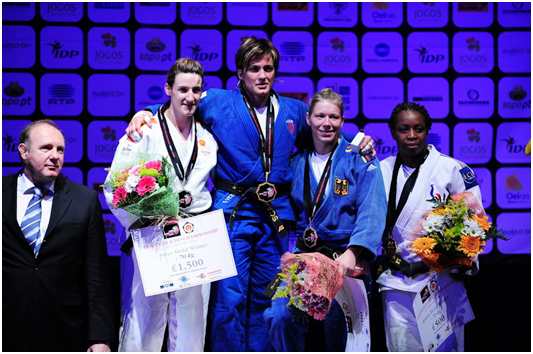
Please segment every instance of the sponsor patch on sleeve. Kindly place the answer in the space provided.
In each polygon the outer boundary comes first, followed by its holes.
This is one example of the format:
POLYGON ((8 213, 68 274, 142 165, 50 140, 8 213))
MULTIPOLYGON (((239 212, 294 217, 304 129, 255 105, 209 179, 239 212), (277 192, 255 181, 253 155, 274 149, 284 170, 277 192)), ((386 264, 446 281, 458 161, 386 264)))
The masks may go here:
POLYGON ((478 185, 478 183, 473 171, 470 167, 466 166, 459 170, 461 174, 465 184, 465 189, 467 190, 473 187, 478 185))

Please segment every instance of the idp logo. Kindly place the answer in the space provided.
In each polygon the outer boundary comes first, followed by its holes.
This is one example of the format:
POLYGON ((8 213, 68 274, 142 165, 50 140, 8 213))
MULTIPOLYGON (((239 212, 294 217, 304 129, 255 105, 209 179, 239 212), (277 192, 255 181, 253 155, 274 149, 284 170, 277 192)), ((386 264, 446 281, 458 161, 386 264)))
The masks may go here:
POLYGON ((509 153, 514 153, 512 154, 519 153, 523 153, 523 152, 525 149, 525 144, 524 146, 517 144, 517 140, 514 138, 510 136, 509 135, 507 139, 501 139, 507 143, 506 148, 509 153))
POLYGON ((2 137, 3 143, 3 151, 6 152, 17 152, 18 150, 18 145, 15 140, 15 138, 10 135, 6 133, 5 132, 5 136, 2 137))
POLYGON ((53 57, 57 59, 63 59, 67 58, 70 59, 79 55, 80 54, 78 50, 66 50, 62 49, 65 45, 58 42, 54 39, 54 43, 48 43, 45 45, 51 46, 52 54, 53 57))
POLYGON ((200 47, 201 46, 195 43, 194 44, 193 46, 188 46, 186 47, 192 50, 192 58, 197 61, 204 61, 208 60, 209 61, 214 60, 218 57, 218 53, 212 52, 214 53, 211 53, 203 52, 204 48, 200 47))
POLYGON ((445 59, 444 55, 440 54, 437 55, 429 54, 429 50, 425 47, 421 45, 420 44, 420 49, 413 49, 419 53, 418 59, 419 58, 420 63, 437 63, 444 60, 445 59))

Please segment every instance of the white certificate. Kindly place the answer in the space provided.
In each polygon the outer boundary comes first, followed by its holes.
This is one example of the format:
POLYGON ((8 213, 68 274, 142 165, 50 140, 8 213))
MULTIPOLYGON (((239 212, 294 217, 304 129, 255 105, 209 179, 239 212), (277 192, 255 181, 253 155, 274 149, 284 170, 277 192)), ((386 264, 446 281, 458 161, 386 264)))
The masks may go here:
POLYGON ((345 352, 370 352, 370 335, 369 308, 366 288, 363 280, 348 277, 344 277, 344 282, 342 287, 337 294, 335 298, 344 311, 348 329, 346 349, 345 352))
POLYGON ((222 210, 218 210, 178 221, 179 235, 165 238, 160 227, 150 227, 131 230, 131 234, 145 294, 147 296, 173 291, 234 276, 237 272, 222 210))
POLYGON ((451 269, 447 269, 433 275, 420 289, 414 299, 413 306, 417 320, 418 326, 425 351, 434 351, 457 329, 475 318, 474 317, 464 286, 462 282, 453 280, 448 274, 451 269))

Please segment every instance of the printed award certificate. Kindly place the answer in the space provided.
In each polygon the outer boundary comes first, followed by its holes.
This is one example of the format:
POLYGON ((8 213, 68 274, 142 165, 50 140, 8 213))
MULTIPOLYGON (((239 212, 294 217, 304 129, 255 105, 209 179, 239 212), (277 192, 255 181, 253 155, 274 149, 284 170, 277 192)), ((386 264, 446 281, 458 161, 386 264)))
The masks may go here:
POLYGON ((131 230, 131 235, 134 244, 136 258, 139 268, 145 294, 147 296, 173 291, 234 276, 237 272, 222 210, 218 210, 178 221, 178 228, 174 232, 172 237, 164 236, 162 228, 158 227, 150 227, 131 230))
POLYGON ((363 280, 348 277, 344 277, 344 282, 342 287, 337 294, 335 298, 342 308, 344 312, 348 327, 347 342, 345 352, 370 352, 370 335, 369 312, 369 308, 366 289, 363 280))
POLYGON ((433 275, 420 289, 414 300, 413 305, 422 341, 425 351, 435 351, 453 332, 453 331, 475 318, 474 317, 464 286, 462 282, 453 280, 448 274, 451 269, 447 269, 433 275))

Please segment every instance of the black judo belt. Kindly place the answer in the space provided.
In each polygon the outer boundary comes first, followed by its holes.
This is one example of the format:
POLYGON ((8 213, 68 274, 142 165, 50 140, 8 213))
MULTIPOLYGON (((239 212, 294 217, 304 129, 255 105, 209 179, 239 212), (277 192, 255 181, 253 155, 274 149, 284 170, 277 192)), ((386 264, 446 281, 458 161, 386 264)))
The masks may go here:
POLYGON ((245 198, 250 198, 253 200, 261 202, 266 206, 267 212, 274 227, 281 238, 288 236, 288 232, 271 203, 277 194, 287 194, 290 190, 290 184, 279 185, 275 186, 270 183, 259 183, 253 186, 243 186, 225 180, 217 179, 215 183, 215 187, 230 193, 241 196, 240 197, 231 214, 229 223, 230 229, 233 229, 233 224, 239 207, 245 198))
MULTIPOLYGON (((409 277, 414 276, 415 274, 427 272, 430 268, 422 261, 411 263, 406 261, 396 253, 397 244, 393 238, 392 233, 397 220, 416 182, 420 167, 420 164, 413 173, 408 178, 403 188, 397 208, 396 205, 396 200, 397 180, 398 174, 401 164, 401 159, 398 153, 394 166, 389 196, 387 217, 385 230, 382 237, 383 256, 380 271, 387 269, 400 272, 409 277)), ((426 149, 424 159, 428 153, 426 149)))

